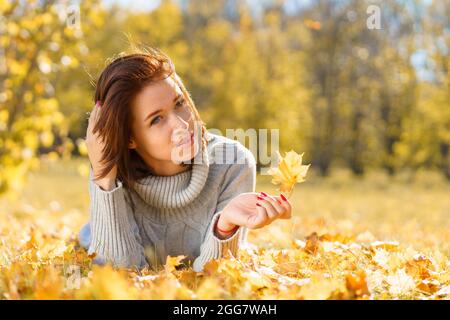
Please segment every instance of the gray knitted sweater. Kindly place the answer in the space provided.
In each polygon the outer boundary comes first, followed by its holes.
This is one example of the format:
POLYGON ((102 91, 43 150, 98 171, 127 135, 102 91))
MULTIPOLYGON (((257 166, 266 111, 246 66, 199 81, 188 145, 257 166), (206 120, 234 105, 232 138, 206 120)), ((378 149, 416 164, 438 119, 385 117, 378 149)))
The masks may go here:
POLYGON ((220 240, 214 232, 213 227, 222 210, 230 200, 241 193, 255 192, 256 176, 256 163, 253 154, 239 142, 207 131, 208 146, 197 153, 192 169, 172 176, 150 176, 136 182, 132 188, 125 189, 120 181, 116 179, 116 188, 109 191, 102 190, 92 179, 92 172, 89 180, 90 208, 91 219, 80 233, 80 243, 87 248, 89 254, 96 253, 97 258, 121 267, 143 267, 156 264, 164 264, 167 256, 185 255, 187 258, 183 262, 197 272, 202 271, 205 263, 229 253, 236 256, 239 245, 247 241, 247 228, 241 227, 229 238, 220 240))

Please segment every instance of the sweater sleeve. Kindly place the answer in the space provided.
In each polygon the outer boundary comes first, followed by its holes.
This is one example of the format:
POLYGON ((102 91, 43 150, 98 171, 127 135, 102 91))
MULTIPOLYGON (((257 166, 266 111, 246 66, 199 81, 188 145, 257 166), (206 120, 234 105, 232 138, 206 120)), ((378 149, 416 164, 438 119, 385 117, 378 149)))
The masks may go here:
POLYGON ((219 218, 225 206, 235 197, 242 193, 251 192, 255 192, 256 182, 256 162, 252 153, 242 145, 238 144, 235 161, 227 170, 217 203, 216 212, 213 216, 206 233, 206 236, 200 248, 200 255, 194 261, 193 266, 193 270, 197 272, 203 271, 204 264, 213 259, 217 259, 224 256, 229 253, 236 257, 240 244, 246 242, 248 231, 246 227, 241 226, 229 237, 225 239, 221 239, 217 237, 214 231, 214 227, 216 222, 219 218))
POLYGON ((95 253, 105 261, 111 263, 115 266, 128 268, 133 267, 141 268, 148 265, 145 258, 144 249, 142 245, 137 226, 130 208, 125 200, 125 192, 121 181, 116 180, 116 186, 113 190, 106 191, 100 188, 93 180, 93 174, 91 169, 89 183, 91 226, 91 239, 88 251, 89 254, 95 253))

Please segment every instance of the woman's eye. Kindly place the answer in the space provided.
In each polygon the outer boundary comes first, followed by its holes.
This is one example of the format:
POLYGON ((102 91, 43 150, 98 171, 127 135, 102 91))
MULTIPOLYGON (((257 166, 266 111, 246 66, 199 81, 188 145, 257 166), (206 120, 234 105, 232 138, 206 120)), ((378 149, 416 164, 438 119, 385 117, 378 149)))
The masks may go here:
POLYGON ((183 106, 184 102, 183 100, 179 100, 176 104, 176 107, 180 107, 183 106))
POLYGON ((156 117, 151 121, 151 125, 157 124, 158 123, 160 118, 162 117, 158 116, 156 117))
MULTIPOLYGON (((150 124, 151 126, 160 122, 161 116, 158 116, 156 117, 152 120, 150 124)), ((177 103, 176 101, 175 108, 179 108, 183 106, 185 103, 185 101, 183 100, 179 100, 177 103)))

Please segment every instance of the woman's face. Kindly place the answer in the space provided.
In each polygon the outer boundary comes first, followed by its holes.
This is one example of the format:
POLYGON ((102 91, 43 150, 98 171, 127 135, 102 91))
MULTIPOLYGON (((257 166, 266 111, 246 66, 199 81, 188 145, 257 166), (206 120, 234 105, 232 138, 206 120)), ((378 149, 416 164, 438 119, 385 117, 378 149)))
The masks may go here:
POLYGON ((176 168, 181 167, 179 162, 191 160, 198 151, 199 147, 195 134, 196 134, 194 117, 179 87, 171 77, 168 78, 152 83, 142 89, 135 98, 132 104, 132 125, 131 140, 129 146, 130 149, 135 149, 149 167, 155 171, 165 175, 165 173, 176 171, 176 168))

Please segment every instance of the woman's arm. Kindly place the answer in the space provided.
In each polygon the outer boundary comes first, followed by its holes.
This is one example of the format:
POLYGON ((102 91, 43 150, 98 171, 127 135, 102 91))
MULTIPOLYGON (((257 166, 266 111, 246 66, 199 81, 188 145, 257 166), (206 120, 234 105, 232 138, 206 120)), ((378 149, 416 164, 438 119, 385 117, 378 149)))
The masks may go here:
POLYGON ((229 237, 224 239, 215 228, 216 223, 226 206, 230 201, 241 193, 254 192, 256 184, 256 162, 252 153, 242 145, 236 144, 236 154, 237 158, 232 165, 230 165, 225 175, 224 182, 219 196, 215 214, 213 216, 200 249, 200 255, 195 260, 193 264, 193 269, 197 272, 202 271, 205 263, 213 259, 217 259, 230 253, 236 257, 240 244, 246 241, 248 231, 246 227, 241 226, 229 237), (238 159, 244 159, 245 163, 240 162, 236 163, 238 159))
POLYGON ((117 168, 115 165, 103 178, 98 178, 99 174, 103 169, 102 157, 103 158, 104 143, 98 132, 94 130, 97 123, 100 112, 101 105, 97 103, 93 109, 90 116, 86 136, 86 142, 89 158, 91 165, 89 183, 91 226, 91 239, 88 251, 89 254, 95 253, 105 261, 111 263, 116 266, 127 267, 137 266, 142 267, 146 265, 143 246, 142 246, 136 224, 131 209, 127 204, 125 200, 124 190, 121 182, 116 180, 117 172, 117 168))
POLYGON ((134 218, 130 207, 125 200, 125 191, 120 181, 116 181, 116 186, 110 190, 104 190, 94 182, 91 169, 89 183, 91 226, 91 240, 88 252, 90 254, 95 253, 106 261, 111 263, 115 266, 124 267, 136 267, 141 268, 146 266, 147 262, 145 258, 144 250, 134 218))

